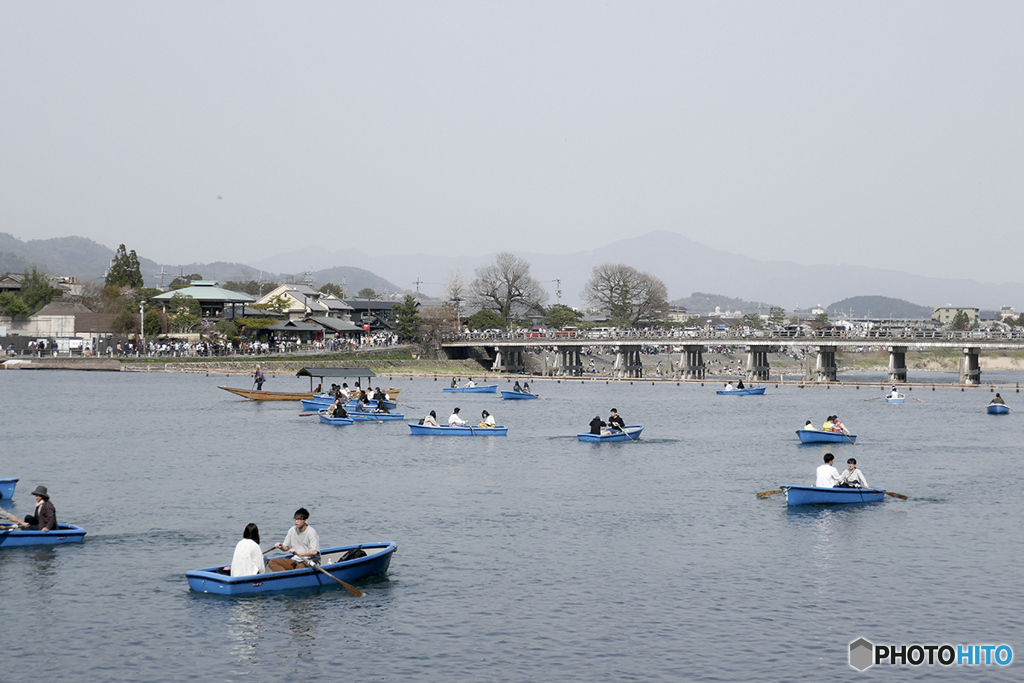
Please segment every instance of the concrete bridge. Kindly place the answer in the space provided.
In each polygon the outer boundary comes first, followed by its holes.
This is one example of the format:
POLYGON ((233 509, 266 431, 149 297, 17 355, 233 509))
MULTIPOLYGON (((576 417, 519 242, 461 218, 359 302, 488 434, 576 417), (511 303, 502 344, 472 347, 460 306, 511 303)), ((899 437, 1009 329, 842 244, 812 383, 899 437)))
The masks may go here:
POLYGON ((965 332, 909 332, 904 335, 844 335, 814 336, 713 334, 700 336, 667 334, 622 335, 613 337, 560 336, 522 335, 448 337, 440 345, 448 358, 466 358, 473 347, 486 353, 493 371, 518 372, 525 368, 524 353, 533 347, 554 348, 555 366, 544 369, 548 374, 579 376, 583 375, 582 349, 598 346, 612 349, 615 354, 614 372, 621 377, 643 377, 641 349, 647 346, 671 346, 679 350, 681 360, 671 364, 680 377, 687 379, 704 379, 706 371, 703 354, 707 346, 744 347, 747 355, 745 374, 749 380, 768 381, 770 372, 768 353, 782 349, 800 349, 815 354, 815 361, 806 365, 807 380, 819 382, 837 381, 836 352, 842 347, 884 346, 889 352, 888 380, 895 383, 907 381, 906 355, 912 349, 956 349, 962 354, 959 363, 960 383, 977 386, 981 382, 980 355, 984 351, 1024 349, 1024 335, 1018 332, 992 333, 965 332))

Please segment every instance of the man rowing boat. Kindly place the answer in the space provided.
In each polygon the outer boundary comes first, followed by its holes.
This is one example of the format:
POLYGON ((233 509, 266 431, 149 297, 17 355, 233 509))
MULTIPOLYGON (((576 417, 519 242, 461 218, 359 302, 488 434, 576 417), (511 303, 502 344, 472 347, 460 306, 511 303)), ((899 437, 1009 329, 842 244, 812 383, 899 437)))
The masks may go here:
MULTIPOLYGON (((294 525, 287 533, 283 543, 276 543, 274 547, 285 552, 289 552, 298 557, 302 557, 319 564, 320 560, 320 546, 318 534, 308 523, 309 513, 305 508, 299 508, 294 514, 294 525)), ((269 561, 268 565, 269 571, 285 571, 298 568, 304 565, 291 558, 274 558, 269 561)))

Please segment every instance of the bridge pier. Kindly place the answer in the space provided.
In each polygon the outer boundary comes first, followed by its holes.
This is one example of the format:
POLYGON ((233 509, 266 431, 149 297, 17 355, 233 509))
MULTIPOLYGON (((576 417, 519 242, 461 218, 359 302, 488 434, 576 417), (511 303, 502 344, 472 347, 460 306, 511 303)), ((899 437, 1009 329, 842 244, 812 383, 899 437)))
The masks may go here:
POLYGON ((818 347, 816 363, 814 373, 814 380, 818 382, 836 381, 837 377, 837 368, 835 358, 837 346, 825 346, 823 345, 818 347))
POLYGON ((960 360, 959 367, 959 378, 961 384, 972 385, 980 385, 980 349, 977 347, 967 347, 963 349, 963 356, 960 360))
POLYGON ((684 345, 683 350, 683 356, 680 361, 681 368, 684 379, 705 379, 705 365, 703 359, 703 345, 684 345))
POLYGON ((583 367, 580 350, 580 346, 560 346, 556 347, 556 355, 559 359, 560 368, 563 374, 567 374, 573 376, 581 376, 583 367))
POLYGON ((888 383, 902 382, 906 382, 907 378, 906 356, 907 346, 890 346, 889 349, 890 354, 888 370, 888 383))
POLYGON ((747 351, 746 376, 748 380, 768 381, 770 373, 770 367, 768 359, 769 346, 763 345, 749 345, 747 351))
POLYGON ((503 371, 513 373, 517 373, 525 368, 522 349, 513 347, 507 348, 503 354, 501 346, 495 346, 495 359, 492 364, 491 371, 503 371))
POLYGON ((642 377, 642 363, 640 359, 640 345, 623 345, 616 347, 616 358, 614 368, 617 376, 635 378, 642 377))

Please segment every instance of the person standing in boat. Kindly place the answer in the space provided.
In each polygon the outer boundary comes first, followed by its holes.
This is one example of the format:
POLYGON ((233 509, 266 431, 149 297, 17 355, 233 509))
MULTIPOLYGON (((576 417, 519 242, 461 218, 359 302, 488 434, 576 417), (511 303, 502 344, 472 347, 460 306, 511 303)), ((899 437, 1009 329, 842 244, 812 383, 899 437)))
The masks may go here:
POLYGON ((448 420, 448 427, 457 426, 461 426, 469 424, 461 418, 459 414, 461 409, 459 407, 455 407, 453 412, 448 420))
POLYGON ((262 391, 262 387, 265 381, 264 375, 259 365, 257 363, 253 377, 254 377, 254 384, 256 384, 256 388, 258 391, 262 391))
POLYGON ((57 522, 55 508, 48 496, 47 487, 40 485, 31 493, 37 500, 34 515, 27 515, 23 521, 10 514, 5 515, 7 520, 14 522, 22 528, 28 530, 38 530, 48 532, 57 529, 57 522))
POLYGON ((831 453, 827 453, 823 456, 824 464, 818 467, 816 473, 816 487, 829 488, 835 487, 840 482, 840 476, 833 464, 835 458, 831 453))
MULTIPOLYGON (((320 545, 318 535, 314 528, 308 525, 309 512, 304 508, 299 508, 294 514, 294 527, 290 528, 283 543, 276 543, 274 547, 285 552, 289 552, 298 557, 308 558, 311 562, 320 563, 320 545)), ((289 570, 308 566, 291 558, 274 558, 269 561, 268 566, 271 572, 289 570)))
POLYGON ((617 409, 613 408, 610 411, 611 414, 607 421, 609 428, 621 431, 625 428, 625 422, 621 416, 617 413, 617 409))
POLYGON ((431 410, 428 415, 423 418, 422 423, 425 426, 432 426, 436 427, 440 426, 437 421, 436 416, 436 411, 431 410))
POLYGON ((848 458, 848 469, 840 477, 837 486, 844 488, 869 488, 867 481, 863 474, 857 467, 857 462, 855 458, 848 458))
POLYGON ((230 567, 230 573, 231 577, 240 576, 247 576, 265 573, 267 569, 264 559, 264 555, 259 546, 260 540, 259 531, 256 523, 248 523, 243 532, 243 537, 236 546, 230 567))
POLYGON ((1001 397, 999 393, 996 393, 995 397, 990 401, 990 405, 991 404, 1005 405, 1005 401, 1001 397))

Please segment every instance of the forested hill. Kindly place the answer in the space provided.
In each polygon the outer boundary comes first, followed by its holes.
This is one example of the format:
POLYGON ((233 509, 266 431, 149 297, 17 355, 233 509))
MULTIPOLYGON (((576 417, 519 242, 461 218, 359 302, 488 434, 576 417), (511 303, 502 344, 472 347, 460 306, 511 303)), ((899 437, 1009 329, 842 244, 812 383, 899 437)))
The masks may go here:
POLYGON ((851 317, 891 318, 896 319, 930 319, 934 307, 918 305, 901 299, 881 296, 857 296, 844 299, 828 306, 827 310, 830 317, 841 313, 851 317))
POLYGON ((670 302, 671 306, 685 308, 687 312, 693 315, 705 315, 713 313, 717 307, 722 311, 749 313, 768 313, 772 305, 764 302, 753 302, 721 295, 699 292, 694 292, 691 296, 670 302))

